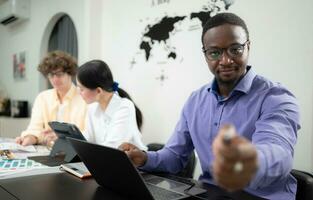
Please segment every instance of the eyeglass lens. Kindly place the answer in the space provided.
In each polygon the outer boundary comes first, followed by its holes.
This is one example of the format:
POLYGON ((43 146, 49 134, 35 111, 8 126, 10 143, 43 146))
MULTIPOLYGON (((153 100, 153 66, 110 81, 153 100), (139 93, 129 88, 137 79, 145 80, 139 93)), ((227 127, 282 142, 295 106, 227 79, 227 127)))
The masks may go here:
POLYGON ((227 48, 209 48, 205 50, 204 51, 204 52, 206 56, 209 60, 219 60, 222 56, 225 49, 228 55, 229 56, 233 58, 239 57, 243 55, 244 49, 246 43, 242 44, 234 44, 230 46, 227 48))
POLYGON ((62 77, 65 73, 63 71, 60 71, 56 72, 52 72, 48 73, 48 77, 51 78, 54 76, 58 77, 62 77))

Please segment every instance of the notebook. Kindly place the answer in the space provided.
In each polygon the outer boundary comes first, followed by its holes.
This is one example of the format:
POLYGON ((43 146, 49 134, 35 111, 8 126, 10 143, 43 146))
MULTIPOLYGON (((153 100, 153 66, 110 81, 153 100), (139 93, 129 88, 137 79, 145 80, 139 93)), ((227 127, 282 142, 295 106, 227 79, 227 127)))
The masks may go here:
MULTIPOLYGON (((184 190, 190 187, 190 185, 174 181, 161 177, 151 175, 145 180, 129 159, 125 152, 116 149, 87 142, 71 138, 67 138, 73 146, 81 160, 82 160, 98 184, 104 187, 112 190, 122 195, 128 196, 132 199, 159 200, 169 200, 184 199, 190 196, 184 193, 184 190)), ((202 193, 206 191, 199 188, 198 189, 197 193, 202 193)))

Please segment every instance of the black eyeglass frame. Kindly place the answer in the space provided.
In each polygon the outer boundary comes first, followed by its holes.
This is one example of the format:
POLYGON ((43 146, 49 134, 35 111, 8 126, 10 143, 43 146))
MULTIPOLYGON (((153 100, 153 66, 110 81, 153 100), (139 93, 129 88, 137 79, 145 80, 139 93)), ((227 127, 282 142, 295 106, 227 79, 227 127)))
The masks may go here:
POLYGON ((62 77, 67 73, 63 71, 57 71, 55 72, 51 72, 47 73, 46 77, 47 75, 47 78, 53 78, 54 76, 58 77, 62 77))
POLYGON ((243 44, 237 43, 238 44, 233 44, 226 48, 218 48, 216 47, 204 49, 204 45, 202 48, 202 52, 206 55, 204 56, 209 60, 215 61, 220 60, 225 50, 227 54, 227 55, 232 58, 237 58, 242 56, 244 52, 246 44, 250 41, 249 40, 248 38, 243 44), (220 52, 220 54, 217 58, 213 58, 213 59, 208 56, 207 55, 207 51, 211 49, 214 49, 220 52), (232 54, 230 49, 235 46, 243 48, 242 49, 242 53, 237 55, 232 54))

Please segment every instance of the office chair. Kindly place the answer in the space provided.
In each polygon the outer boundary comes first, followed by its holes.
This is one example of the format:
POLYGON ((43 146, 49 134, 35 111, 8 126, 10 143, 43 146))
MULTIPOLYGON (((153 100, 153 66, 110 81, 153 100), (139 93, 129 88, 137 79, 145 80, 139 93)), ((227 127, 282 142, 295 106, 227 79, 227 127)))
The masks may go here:
MULTIPOLYGON (((187 163, 187 164, 184 169, 179 172, 180 173, 175 174, 175 176, 178 176, 186 178, 193 178, 194 173, 196 164, 196 159, 194 151, 193 151, 187 163)), ((164 144, 156 143, 151 143, 147 145, 148 149, 148 151, 156 151, 162 149, 164 146, 164 144)))
POLYGON ((297 187, 296 200, 312 200, 313 198, 313 175, 307 172, 297 170, 293 169, 291 172, 291 173, 297 180, 297 187))

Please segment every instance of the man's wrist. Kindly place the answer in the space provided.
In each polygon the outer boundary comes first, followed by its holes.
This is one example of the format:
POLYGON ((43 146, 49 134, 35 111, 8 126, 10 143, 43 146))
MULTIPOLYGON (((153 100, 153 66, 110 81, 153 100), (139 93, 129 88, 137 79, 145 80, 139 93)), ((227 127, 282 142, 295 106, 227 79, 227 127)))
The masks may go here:
POLYGON ((147 162, 148 158, 147 153, 146 151, 142 150, 143 154, 143 161, 141 166, 140 167, 144 166, 147 162))
POLYGON ((25 137, 31 137, 34 142, 33 144, 35 144, 33 145, 39 144, 39 140, 37 136, 33 135, 28 135, 25 137))

